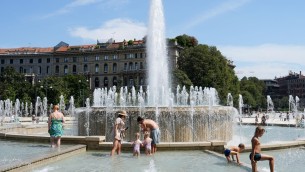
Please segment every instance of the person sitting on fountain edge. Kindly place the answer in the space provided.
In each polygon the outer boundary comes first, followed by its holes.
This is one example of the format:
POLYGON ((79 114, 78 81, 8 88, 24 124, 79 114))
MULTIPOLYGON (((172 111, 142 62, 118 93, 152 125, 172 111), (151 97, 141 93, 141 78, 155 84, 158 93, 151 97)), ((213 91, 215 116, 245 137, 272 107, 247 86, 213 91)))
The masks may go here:
POLYGON ((141 126, 143 132, 150 131, 150 135, 152 139, 151 145, 152 149, 151 148, 151 153, 155 153, 157 149, 156 146, 157 142, 158 144, 160 140, 160 132, 158 124, 154 121, 150 119, 143 119, 143 118, 139 116, 137 119, 137 121, 141 126))
POLYGON ((241 143, 237 146, 239 147, 233 146, 228 149, 225 149, 224 154, 225 155, 228 162, 231 162, 230 154, 231 156, 233 161, 235 161, 234 156, 234 155, 236 156, 237 164, 239 165, 243 164, 239 161, 239 153, 240 153, 245 149, 245 145, 242 143, 241 143))

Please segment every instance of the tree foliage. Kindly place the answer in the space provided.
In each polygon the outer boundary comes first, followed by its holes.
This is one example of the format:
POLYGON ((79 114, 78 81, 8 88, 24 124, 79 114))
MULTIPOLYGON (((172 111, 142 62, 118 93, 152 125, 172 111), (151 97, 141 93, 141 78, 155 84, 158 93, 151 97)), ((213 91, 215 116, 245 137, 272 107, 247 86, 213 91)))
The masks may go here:
POLYGON ((194 47, 198 45, 198 41, 195 37, 186 35, 186 34, 178 36, 176 38, 178 44, 183 47, 194 47))
POLYGON ((239 84, 238 83, 238 79, 235 74, 232 68, 228 64, 227 60, 216 47, 212 46, 204 45, 200 45, 193 47, 186 48, 182 51, 178 60, 178 65, 180 70, 184 71, 195 86, 212 87, 216 88, 222 103, 225 104, 226 98, 228 93, 236 94, 239 90, 238 88, 239 84))
POLYGON ((244 100, 244 104, 252 105, 251 106, 251 107, 256 109, 259 110, 259 108, 266 108, 266 98, 264 94, 265 90, 265 86, 264 82, 255 77, 251 77, 247 78, 248 77, 243 77, 240 82, 240 89, 244 100))

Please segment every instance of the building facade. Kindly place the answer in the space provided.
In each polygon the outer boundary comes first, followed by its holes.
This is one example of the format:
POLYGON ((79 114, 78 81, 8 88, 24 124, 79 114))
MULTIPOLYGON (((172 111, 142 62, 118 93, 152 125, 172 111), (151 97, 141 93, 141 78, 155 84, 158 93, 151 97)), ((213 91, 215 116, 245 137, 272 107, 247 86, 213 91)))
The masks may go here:
MULTIPOLYGON (((48 76, 83 75, 86 77, 91 89, 102 87, 122 86, 135 87, 141 86, 145 87, 146 85, 147 60, 145 40, 134 40, 118 42, 112 40, 106 41, 108 42, 88 45, 70 46, 66 42, 61 42, 54 47, 40 48, 30 47, 22 48, 0 49, 0 72, 4 71, 5 67, 11 66, 21 73, 24 73, 28 80, 34 84, 38 81, 48 76)), ((168 41, 168 50, 170 69, 176 68, 177 61, 182 48, 175 42, 168 41)))

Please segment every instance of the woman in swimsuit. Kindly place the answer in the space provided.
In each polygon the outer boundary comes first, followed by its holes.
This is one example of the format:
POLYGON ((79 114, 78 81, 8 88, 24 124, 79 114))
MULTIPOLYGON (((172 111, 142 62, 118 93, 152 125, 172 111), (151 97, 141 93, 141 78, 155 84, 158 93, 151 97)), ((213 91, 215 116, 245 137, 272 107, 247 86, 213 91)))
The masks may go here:
POLYGON ((252 145, 252 149, 251 153, 249 157, 251 161, 252 168, 252 172, 257 172, 257 164, 256 166, 257 161, 264 160, 269 160, 269 162, 270 172, 274 172, 274 159, 272 156, 266 155, 261 154, 261 148, 259 138, 260 136, 261 138, 265 131, 266 130, 259 126, 257 126, 254 135, 251 140, 252 145))
POLYGON ((64 117, 62 113, 58 111, 60 106, 56 105, 53 107, 53 111, 54 111, 50 116, 48 120, 48 131, 50 135, 51 139, 51 146, 54 147, 59 147, 61 143, 61 137, 63 134, 63 123, 65 123, 64 117), (56 140, 56 144, 55 142, 56 140))

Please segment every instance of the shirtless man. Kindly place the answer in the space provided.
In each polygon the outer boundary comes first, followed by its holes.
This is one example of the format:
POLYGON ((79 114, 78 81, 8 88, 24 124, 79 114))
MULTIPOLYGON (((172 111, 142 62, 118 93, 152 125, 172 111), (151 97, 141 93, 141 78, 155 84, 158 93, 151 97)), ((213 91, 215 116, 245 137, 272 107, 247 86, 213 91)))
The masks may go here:
POLYGON ((158 124, 154 121, 150 119, 143 119, 143 118, 139 116, 137 119, 137 122, 140 124, 143 131, 145 134, 145 131, 150 131, 150 135, 152 139, 151 146, 152 148, 151 153, 155 153, 157 149, 156 146, 157 142, 158 144, 160 140, 160 132, 158 124))
POLYGON ((259 126, 257 126, 254 135, 251 140, 252 145, 252 149, 251 153, 249 157, 251 161, 252 168, 252 172, 257 172, 257 164, 256 166, 257 161, 264 160, 269 160, 269 162, 270 172, 274 172, 274 159, 272 156, 266 155, 261 154, 261 148, 259 138, 260 136, 261 138, 265 131, 266 130, 259 126))

